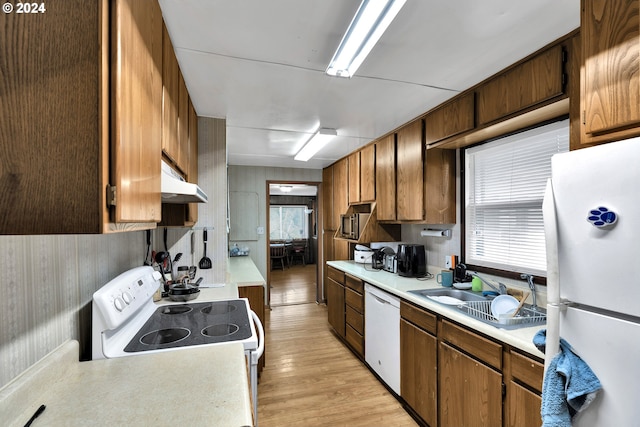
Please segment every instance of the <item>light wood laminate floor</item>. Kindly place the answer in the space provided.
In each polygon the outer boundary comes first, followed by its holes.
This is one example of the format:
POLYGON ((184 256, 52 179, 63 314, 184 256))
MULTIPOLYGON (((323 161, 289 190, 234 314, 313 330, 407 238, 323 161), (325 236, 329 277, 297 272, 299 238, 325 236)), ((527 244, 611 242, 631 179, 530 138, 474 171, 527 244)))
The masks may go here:
POLYGON ((305 265, 299 264, 288 267, 283 270, 272 270, 270 276, 270 289, 271 293, 270 298, 271 307, 286 305, 290 305, 314 302, 316 299, 316 264, 311 264, 305 265))
POLYGON ((265 322, 266 345, 269 350, 266 365, 261 375, 258 390, 259 396, 258 419, 260 427, 304 426, 417 426, 415 422, 406 412, 401 405, 367 368, 331 331, 328 323, 326 306, 313 303, 277 306, 267 311, 265 322))

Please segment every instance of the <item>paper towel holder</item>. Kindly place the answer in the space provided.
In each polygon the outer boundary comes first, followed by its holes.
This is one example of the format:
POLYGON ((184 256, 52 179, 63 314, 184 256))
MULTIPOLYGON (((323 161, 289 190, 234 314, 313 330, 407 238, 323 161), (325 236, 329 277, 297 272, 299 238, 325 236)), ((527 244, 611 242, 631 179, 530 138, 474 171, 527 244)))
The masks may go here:
POLYGON ((451 237, 451 230, 449 229, 440 230, 438 229, 423 229, 420 234, 423 237, 451 237))

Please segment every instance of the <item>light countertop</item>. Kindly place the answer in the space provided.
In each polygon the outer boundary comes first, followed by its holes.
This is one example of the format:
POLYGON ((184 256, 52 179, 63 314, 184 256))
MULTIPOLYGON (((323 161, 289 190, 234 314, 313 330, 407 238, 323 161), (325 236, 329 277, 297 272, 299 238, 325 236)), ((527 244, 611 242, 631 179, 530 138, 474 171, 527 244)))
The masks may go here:
POLYGON ((369 264, 362 264, 351 261, 328 261, 327 264, 345 272, 390 293, 452 320, 520 350, 543 359, 545 355, 534 346, 532 340, 534 335, 546 326, 541 325, 511 330, 500 329, 477 320, 462 313, 458 309, 440 304, 410 293, 408 291, 421 289, 442 288, 435 279, 421 280, 401 276, 381 270, 373 270, 369 264))
POLYGON ((42 403, 47 408, 33 425, 98 426, 132 425, 166 426, 170 425, 201 426, 221 425, 238 426, 252 425, 252 413, 243 345, 239 344, 148 354, 143 357, 135 356, 78 363, 78 341, 68 341, 6 386, 0 392, 0 413, 9 425, 22 426, 42 403))
POLYGON ((239 256, 235 257, 227 257, 227 282, 236 283, 238 287, 247 286, 266 286, 266 281, 254 263, 250 256, 239 256))

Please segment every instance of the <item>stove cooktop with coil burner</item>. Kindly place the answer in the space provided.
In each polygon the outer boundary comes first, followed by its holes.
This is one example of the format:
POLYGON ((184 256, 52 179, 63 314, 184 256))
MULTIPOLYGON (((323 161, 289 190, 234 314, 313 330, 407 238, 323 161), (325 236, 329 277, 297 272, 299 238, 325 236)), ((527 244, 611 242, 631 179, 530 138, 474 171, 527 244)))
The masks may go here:
POLYGON ((252 335, 246 299, 231 300, 173 305, 168 305, 157 308, 144 325, 124 348, 124 353, 131 353, 199 345, 216 344, 249 339, 252 335))

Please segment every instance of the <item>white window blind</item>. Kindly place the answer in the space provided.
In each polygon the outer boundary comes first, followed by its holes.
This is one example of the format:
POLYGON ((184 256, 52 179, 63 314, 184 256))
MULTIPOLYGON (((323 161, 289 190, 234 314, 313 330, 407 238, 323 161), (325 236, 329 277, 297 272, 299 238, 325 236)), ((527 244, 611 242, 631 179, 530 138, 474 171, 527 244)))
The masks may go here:
POLYGON ((502 270, 528 273, 546 277, 546 258, 542 203, 547 180, 551 175, 551 155, 569 150, 569 120, 564 120, 470 148, 465 151, 465 200, 465 260, 467 264, 478 265, 502 270))

